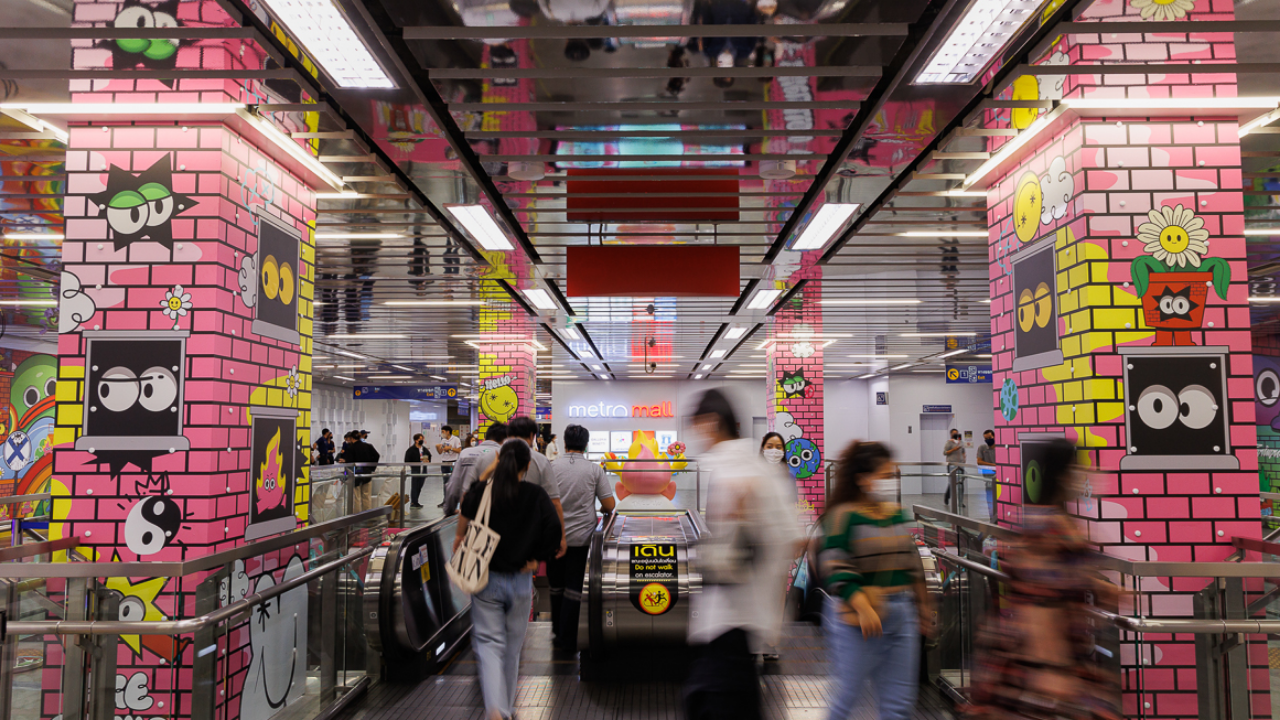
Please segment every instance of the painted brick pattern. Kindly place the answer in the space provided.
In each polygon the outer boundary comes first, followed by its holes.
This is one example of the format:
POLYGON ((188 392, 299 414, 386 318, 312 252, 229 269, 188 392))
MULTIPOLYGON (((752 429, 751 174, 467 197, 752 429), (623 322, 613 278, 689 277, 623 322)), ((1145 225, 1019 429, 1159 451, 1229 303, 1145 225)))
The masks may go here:
POLYGON ((796 483, 799 508, 808 520, 816 518, 825 507, 825 468, 827 448, 824 443, 824 391, 822 335, 821 285, 818 268, 811 265, 798 273, 813 276, 809 283, 775 314, 771 336, 773 342, 766 346, 768 397, 767 417, 770 429, 780 433, 785 441, 785 461, 796 483))

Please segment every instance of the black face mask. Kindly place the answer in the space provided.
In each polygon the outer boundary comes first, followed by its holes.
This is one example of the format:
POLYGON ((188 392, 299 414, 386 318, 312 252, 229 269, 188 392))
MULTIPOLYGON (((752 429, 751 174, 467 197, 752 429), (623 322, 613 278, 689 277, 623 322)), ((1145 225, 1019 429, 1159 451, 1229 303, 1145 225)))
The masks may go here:
POLYGON ((993 437, 989 437, 991 438, 984 438, 985 441, 988 446, 994 446, 995 442, 995 438, 993 437))
POLYGON ((961 437, 957 434, 951 436, 952 440, 959 440, 960 438, 961 437))

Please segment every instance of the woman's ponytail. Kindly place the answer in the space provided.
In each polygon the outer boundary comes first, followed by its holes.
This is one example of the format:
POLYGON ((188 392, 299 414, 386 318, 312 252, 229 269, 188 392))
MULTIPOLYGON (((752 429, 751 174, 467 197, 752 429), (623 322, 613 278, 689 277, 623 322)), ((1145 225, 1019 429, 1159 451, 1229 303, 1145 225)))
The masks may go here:
POLYGON ((496 502, 510 502, 516 500, 521 473, 526 470, 531 459, 531 452, 528 446, 522 440, 512 440, 503 444, 499 453, 497 464, 491 480, 493 484, 493 497, 496 502))

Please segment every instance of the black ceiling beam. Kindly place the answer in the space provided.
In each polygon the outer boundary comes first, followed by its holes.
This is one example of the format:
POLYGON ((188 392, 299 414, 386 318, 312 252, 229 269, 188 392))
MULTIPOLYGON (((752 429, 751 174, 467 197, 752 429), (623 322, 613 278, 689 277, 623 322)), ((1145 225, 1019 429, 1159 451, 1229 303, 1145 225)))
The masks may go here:
POLYGON ((244 27, 252 27, 260 37, 259 41, 267 51, 278 57, 282 67, 293 69, 302 82, 304 90, 317 101, 313 104, 308 104, 312 111, 325 110, 344 123, 377 160, 379 165, 405 189, 410 192, 426 214, 430 215, 475 261, 485 266, 490 262, 473 246, 471 242, 430 200, 411 177, 401 169, 398 165, 328 93, 318 80, 314 79, 278 36, 245 4, 245 0, 218 0, 223 8, 244 27))
POLYGON ((784 306, 806 286, 809 281, 807 278, 799 281, 790 289, 779 297, 772 308, 768 311, 767 316, 772 317, 776 315, 784 306))
POLYGON ((875 224, 874 217, 895 195, 901 187, 912 180, 915 172, 926 164, 931 154, 950 136, 951 132, 964 125, 968 118, 982 106, 992 88, 1000 86, 1019 72, 1023 64, 1029 61, 1030 55, 1040 43, 1062 33, 1057 26, 1074 12, 1076 7, 1087 0, 1068 0, 1056 9, 1050 17, 1026 38, 995 73, 990 80, 934 137, 879 195, 867 205, 864 211, 831 245, 818 261, 819 265, 827 265, 844 246, 868 224, 875 224))
POLYGON ((760 283, 760 278, 751 278, 734 304, 731 308, 728 314, 732 316, 736 315, 760 283))
POLYGON ((553 279, 548 278, 544 281, 549 290, 555 297, 567 314, 572 315, 577 314, 567 298, 560 289, 557 282, 553 279))
MULTIPOLYGON (((381 0, 355 3, 373 27, 381 36, 381 45, 392 53, 413 90, 423 102, 427 111, 475 182, 490 202, 492 208, 506 224, 533 264, 541 264, 541 259, 518 219, 504 201, 494 182, 482 168, 480 159, 467 142, 463 133, 451 114, 449 107, 431 80, 428 70, 423 67, 405 39, 403 33, 381 0)), ((494 109, 490 103, 489 111, 494 109)))
POLYGON ((405 40, 484 40, 633 38, 672 37, 691 38, 696 37, 753 38, 768 37, 784 34, 788 37, 849 37, 904 36, 909 32, 907 23, 834 23, 830 24, 799 24, 780 26, 767 24, 655 25, 546 25, 483 27, 435 26, 406 26, 401 30, 405 40))
POLYGON ((958 0, 933 0, 925 8, 917 22, 911 24, 909 32, 878 82, 860 105, 855 116, 801 200, 783 226, 773 244, 760 263, 770 264, 783 249, 786 241, 796 229, 800 219, 806 215, 824 193, 829 182, 840 171, 853 147, 864 135, 894 90, 904 82, 907 70, 937 30, 935 23, 940 16, 943 5, 953 3, 958 0))

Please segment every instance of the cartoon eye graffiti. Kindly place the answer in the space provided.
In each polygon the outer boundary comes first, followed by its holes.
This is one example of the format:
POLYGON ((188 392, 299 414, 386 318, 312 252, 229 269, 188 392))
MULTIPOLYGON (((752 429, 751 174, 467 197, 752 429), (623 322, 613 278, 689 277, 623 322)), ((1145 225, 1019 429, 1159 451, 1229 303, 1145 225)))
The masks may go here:
POLYGON ((1183 425, 1193 429, 1201 429, 1207 427, 1217 416, 1217 407, 1213 394, 1205 387, 1198 385, 1189 385, 1180 392, 1178 397, 1180 408, 1179 416, 1183 425))
POLYGON ((137 400, 139 392, 137 377, 133 371, 128 368, 119 366, 106 370, 98 384, 98 396, 101 403, 106 409, 112 412, 122 412, 133 406, 137 400))
POLYGON ((121 598, 119 605, 118 617, 120 621, 129 622, 140 622, 145 620, 146 610, 145 603, 141 598, 134 596, 130 596, 121 598))
MULTIPOLYGON (((171 14, 138 5, 123 8, 112 23, 118 29, 165 27, 178 27, 178 22, 171 14)), ((177 40, 125 38, 115 41, 119 50, 131 54, 141 54, 149 60, 167 60, 176 53, 178 45, 177 40)))
POLYGON ((1189 319, 1192 311, 1201 306, 1190 298, 1190 288, 1184 288, 1176 292, 1166 287, 1161 295, 1157 296, 1157 305, 1161 321, 1172 319, 1189 319))
POLYGON ((1171 426, 1178 416, 1179 410, 1179 403, 1177 398, 1171 390, 1161 385, 1154 385, 1143 390, 1138 399, 1137 410, 1142 421, 1150 428, 1159 430, 1171 426))
POLYGON ((1033 294, 1030 289, 1024 289, 1019 296, 1017 307, 1017 317, 1019 326, 1023 332, 1029 332, 1033 326, 1035 316, 1033 294))
POLYGON ((155 412, 167 410, 174 406, 178 391, 177 380, 172 372, 166 368, 154 366, 144 371, 139 379, 139 391, 140 403, 145 409, 155 412))
POLYGON ((150 182, 142 185, 138 191, 146 201, 147 211, 146 225, 153 227, 162 225, 170 219, 174 206, 173 196, 169 190, 158 183, 150 182))
POLYGON ((1038 502, 1040 498, 1042 487, 1041 483, 1042 479, 1042 472, 1038 461, 1033 460, 1029 462, 1024 475, 1024 483, 1023 487, 1027 500, 1034 504, 1038 502))
POLYGON ((288 304, 292 301, 294 292, 294 276, 292 270, 286 262, 280 266, 280 277, 279 298, 282 303, 288 304))
POLYGON ((112 229, 121 234, 130 235, 141 231, 143 227, 147 225, 148 213, 147 201, 141 194, 132 190, 125 190, 119 192, 108 201, 106 215, 108 222, 112 229))
POLYGON ((44 388, 45 397, 55 396, 56 392, 56 388, 57 382, 56 378, 51 378, 46 381, 44 388))
POLYGON ((1280 398, 1280 375, 1274 369, 1266 368, 1261 371, 1255 380, 1255 391, 1257 400, 1266 407, 1274 406, 1280 398))
POLYGON ((1034 319, 1036 327, 1043 328, 1047 326, 1051 317, 1052 311, 1052 299, 1047 283, 1042 282, 1037 285, 1034 293, 1035 311, 1034 319))
POLYGON ((263 262, 262 271, 262 285, 264 294, 267 299, 273 300, 277 297, 279 290, 279 268, 276 260, 274 256, 268 255, 263 262))
POLYGON ((34 387, 28 387, 24 393, 23 398, 28 406, 34 406, 40 399, 40 397, 38 389, 34 387))

